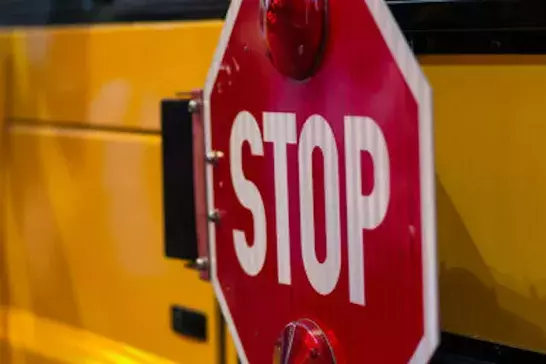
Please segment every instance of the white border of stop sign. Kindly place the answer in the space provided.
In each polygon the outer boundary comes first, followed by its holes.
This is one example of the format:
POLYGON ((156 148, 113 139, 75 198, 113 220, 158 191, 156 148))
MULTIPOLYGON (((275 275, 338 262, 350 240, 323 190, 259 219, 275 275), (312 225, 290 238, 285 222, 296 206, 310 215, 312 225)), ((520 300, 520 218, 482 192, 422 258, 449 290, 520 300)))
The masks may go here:
MULTIPOLYGON (((432 116, 432 97, 430 87, 404 37, 384 0, 361 0, 365 1, 387 45, 418 104, 419 116, 419 141, 421 197, 421 215, 423 238, 422 253, 423 273, 424 334, 409 362, 413 364, 424 364, 429 362, 439 342, 438 302, 436 244, 434 158, 432 116)), ((210 101, 216 78, 221 66, 222 59, 229 41, 241 4, 244 0, 232 0, 208 76, 204 91, 204 107, 206 152, 212 152, 210 101)), ((215 226, 212 221, 209 225, 210 254, 211 264, 211 280, 217 297, 235 342, 240 359, 245 364, 249 363, 218 280, 216 267, 215 226)), ((206 169, 207 189, 207 205, 210 212, 214 209, 213 180, 213 167, 209 164, 206 169)))

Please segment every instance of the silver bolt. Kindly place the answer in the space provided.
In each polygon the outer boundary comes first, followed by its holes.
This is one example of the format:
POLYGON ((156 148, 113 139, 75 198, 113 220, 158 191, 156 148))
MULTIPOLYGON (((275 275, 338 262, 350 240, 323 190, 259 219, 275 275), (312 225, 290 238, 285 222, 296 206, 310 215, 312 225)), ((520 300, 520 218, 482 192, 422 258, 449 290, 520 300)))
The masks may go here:
POLYGON ((207 257, 198 257, 195 262, 195 268, 202 271, 205 270, 207 270, 209 266, 209 261, 207 257))
POLYGON ((216 223, 219 222, 220 218, 220 214, 218 210, 216 209, 214 210, 213 210, 208 213, 208 217, 209 221, 216 223))
POLYGON ((206 154, 206 161, 211 164, 212 164, 216 163, 219 159, 223 158, 224 154, 222 151, 211 151, 206 154))
POLYGON ((194 113, 198 111, 199 109, 199 103, 197 100, 193 99, 189 101, 188 105, 188 109, 190 113, 194 113))

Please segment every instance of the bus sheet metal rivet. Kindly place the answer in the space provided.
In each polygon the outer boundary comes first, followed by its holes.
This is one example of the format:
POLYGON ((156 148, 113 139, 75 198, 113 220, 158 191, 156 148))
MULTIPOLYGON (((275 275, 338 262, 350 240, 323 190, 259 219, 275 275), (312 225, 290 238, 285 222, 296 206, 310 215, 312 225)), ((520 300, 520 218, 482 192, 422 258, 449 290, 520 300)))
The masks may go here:
POLYGON ((336 362, 332 347, 326 335, 316 323, 308 319, 302 319, 288 324, 283 329, 275 345, 273 360, 273 364, 299 364, 303 363, 314 364, 335 364, 336 362))

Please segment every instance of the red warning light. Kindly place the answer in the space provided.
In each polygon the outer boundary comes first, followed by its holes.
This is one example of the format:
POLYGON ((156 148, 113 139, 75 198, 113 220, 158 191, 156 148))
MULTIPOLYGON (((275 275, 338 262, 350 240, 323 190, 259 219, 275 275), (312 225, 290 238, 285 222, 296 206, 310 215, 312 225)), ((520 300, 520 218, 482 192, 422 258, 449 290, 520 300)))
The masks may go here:
POLYGON ((334 364, 336 363, 332 348, 327 337, 317 324, 312 321, 307 319, 303 319, 289 324, 284 328, 279 338, 275 347, 273 364, 334 364))
POLYGON ((279 72, 294 79, 301 80, 308 78, 317 68, 325 41, 327 19, 327 0, 262 0, 262 25, 269 51, 269 56, 273 64, 279 72))

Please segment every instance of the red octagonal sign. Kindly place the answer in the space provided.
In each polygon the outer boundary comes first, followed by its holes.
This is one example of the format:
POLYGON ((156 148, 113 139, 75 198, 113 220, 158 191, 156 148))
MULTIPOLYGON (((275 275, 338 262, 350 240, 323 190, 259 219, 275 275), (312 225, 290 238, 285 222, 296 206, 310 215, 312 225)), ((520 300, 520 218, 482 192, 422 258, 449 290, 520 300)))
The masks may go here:
POLYGON ((220 158, 207 167, 208 208, 213 215, 209 224, 212 282, 243 362, 257 364, 276 362, 289 363, 427 363, 438 344, 433 148, 432 135, 431 90, 386 4, 381 0, 233 0, 204 92, 205 127, 207 152, 220 158))

